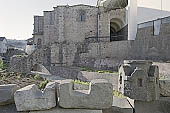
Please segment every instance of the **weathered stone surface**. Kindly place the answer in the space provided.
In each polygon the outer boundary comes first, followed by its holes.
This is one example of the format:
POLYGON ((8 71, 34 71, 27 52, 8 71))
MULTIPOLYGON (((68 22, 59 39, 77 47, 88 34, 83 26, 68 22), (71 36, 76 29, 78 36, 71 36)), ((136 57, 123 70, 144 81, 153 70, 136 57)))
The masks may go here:
POLYGON ((64 108, 78 108, 95 109, 102 109, 111 107, 113 99, 113 88, 112 84, 109 83, 105 80, 100 79, 96 80, 92 80, 90 85, 89 90, 72 90, 73 85, 71 80, 66 80, 62 81, 60 85, 59 86, 59 105, 64 108))
POLYGON ((76 90, 88 90, 89 89, 89 85, 84 84, 80 84, 74 83, 73 85, 73 89, 76 90))
POLYGON ((161 96, 170 97, 170 80, 160 80, 160 92, 161 96))
POLYGON ((36 85, 30 85, 19 90, 18 89, 14 95, 15 102, 17 109, 17 111, 24 111, 37 110, 41 110, 48 109, 52 108, 56 106, 56 89, 55 91, 56 87, 55 82, 52 82, 48 83, 45 89, 43 90, 45 91, 40 91, 37 87, 36 85))
POLYGON ((33 111, 28 113, 102 113, 102 110, 95 110, 81 109, 66 109, 58 108, 59 107, 51 109, 50 110, 42 111, 33 111))
POLYGON ((135 113, 170 113, 170 98, 164 97, 162 99, 162 96, 159 100, 151 101, 150 102, 142 101, 135 100, 134 105, 135 109, 135 113))
POLYGON ((119 74, 118 89, 120 93, 121 91, 124 95, 136 100, 147 101, 149 101, 158 100, 160 95, 159 86, 159 70, 158 66, 154 65, 153 66, 151 61, 139 60, 128 60, 123 62, 125 63, 121 65, 119 69, 119 74))
POLYGON ((98 79, 105 79, 106 80, 113 85, 113 90, 116 90, 117 92, 118 88, 118 76, 119 78, 118 73, 103 73, 93 72, 81 71, 80 73, 79 71, 77 78, 79 79, 77 80, 85 81, 89 81, 90 83, 91 80, 98 79))
POLYGON ((0 106, 0 113, 30 113, 28 112, 17 112, 17 110, 15 104, 10 104, 8 105, 0 106))
POLYGON ((19 89, 20 88, 16 86, 18 85, 12 84, 9 84, 5 85, 0 85, 0 105, 4 105, 14 103, 14 95, 15 91, 19 89))
POLYGON ((131 104, 127 98, 123 98, 113 97, 113 102, 112 107, 105 109, 102 110, 102 113, 133 113, 133 110, 134 102, 132 103, 131 104))

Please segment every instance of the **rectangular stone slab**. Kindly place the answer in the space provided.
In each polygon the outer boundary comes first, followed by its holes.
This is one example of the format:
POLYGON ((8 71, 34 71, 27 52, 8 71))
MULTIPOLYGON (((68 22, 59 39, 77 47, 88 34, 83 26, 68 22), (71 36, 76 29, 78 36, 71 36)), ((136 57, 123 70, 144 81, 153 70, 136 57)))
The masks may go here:
POLYGON ((15 103, 17 110, 18 111, 26 111, 37 110, 41 110, 50 109, 56 106, 56 93, 55 86, 56 88, 55 82, 51 82, 47 84, 46 88, 42 91, 39 89, 38 88, 35 84, 27 86, 23 88, 16 91, 14 95, 15 103))
POLYGON ((97 80, 92 80, 89 87, 89 90, 73 90, 73 85, 72 80, 63 80, 59 85, 59 106, 63 108, 69 109, 103 109, 108 108, 112 106, 113 98, 113 85, 106 80, 102 79, 95 79, 97 80))

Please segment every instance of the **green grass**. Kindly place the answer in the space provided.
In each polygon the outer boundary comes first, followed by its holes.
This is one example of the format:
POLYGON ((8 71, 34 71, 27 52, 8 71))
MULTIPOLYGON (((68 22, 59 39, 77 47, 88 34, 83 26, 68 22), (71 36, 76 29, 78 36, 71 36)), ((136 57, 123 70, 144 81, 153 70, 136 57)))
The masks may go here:
POLYGON ((42 82, 41 82, 39 86, 40 89, 43 90, 49 82, 50 81, 46 80, 42 82))
POLYGON ((90 85, 90 82, 85 82, 78 80, 73 80, 73 83, 84 85, 90 85))
POLYGON ((35 80, 40 80, 40 78, 41 78, 39 74, 36 74, 34 77, 35 80))
POLYGON ((24 55, 15 55, 15 57, 24 57, 24 55))
POLYGON ((121 93, 117 91, 113 91, 113 95, 116 97, 121 98, 126 98, 126 96, 125 96, 121 93))
POLYGON ((83 71, 92 72, 105 73, 112 73, 117 74, 119 73, 114 71, 108 70, 97 70, 91 69, 87 67, 80 67, 80 70, 83 71))
POLYGON ((8 68, 8 64, 3 62, 2 58, 1 60, 0 58, 0 70, 6 70, 8 68))
POLYGON ((1 58, 0 59, 0 68, 2 71, 3 67, 3 62, 1 58))

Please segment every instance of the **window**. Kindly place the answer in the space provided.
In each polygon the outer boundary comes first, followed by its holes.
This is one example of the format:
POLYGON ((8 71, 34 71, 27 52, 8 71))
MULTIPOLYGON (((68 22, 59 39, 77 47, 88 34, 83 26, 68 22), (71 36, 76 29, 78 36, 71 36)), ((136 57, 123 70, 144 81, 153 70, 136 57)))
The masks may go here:
POLYGON ((85 11, 80 11, 80 21, 83 22, 86 20, 86 15, 85 11))
POLYGON ((122 83, 122 73, 120 73, 120 78, 119 81, 121 85, 122 83))

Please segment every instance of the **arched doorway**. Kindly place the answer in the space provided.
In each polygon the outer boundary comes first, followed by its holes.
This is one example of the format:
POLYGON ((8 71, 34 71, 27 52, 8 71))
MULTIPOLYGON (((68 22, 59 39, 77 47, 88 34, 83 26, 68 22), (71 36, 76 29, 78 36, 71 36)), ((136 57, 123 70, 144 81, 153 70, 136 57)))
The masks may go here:
POLYGON ((117 18, 112 18, 110 21, 110 40, 113 41, 127 40, 127 35, 126 37, 127 33, 126 34, 127 31, 127 26, 124 26, 124 24, 122 20, 117 18))

